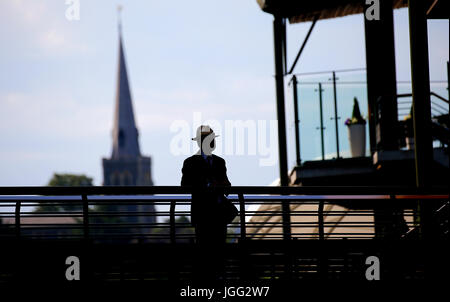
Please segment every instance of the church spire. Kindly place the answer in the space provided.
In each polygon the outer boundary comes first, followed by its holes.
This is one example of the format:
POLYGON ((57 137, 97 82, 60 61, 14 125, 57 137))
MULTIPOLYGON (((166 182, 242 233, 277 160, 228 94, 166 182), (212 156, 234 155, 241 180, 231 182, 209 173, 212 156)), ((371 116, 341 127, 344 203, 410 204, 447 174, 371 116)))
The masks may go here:
POLYGON ((121 7, 119 7, 119 23, 119 49, 118 66, 116 95, 113 134, 113 142, 112 159, 115 159, 127 157, 136 157, 140 156, 140 152, 138 140, 138 131, 136 127, 132 105, 132 101, 127 73, 125 57, 122 38, 122 27, 120 17, 120 13, 121 7))

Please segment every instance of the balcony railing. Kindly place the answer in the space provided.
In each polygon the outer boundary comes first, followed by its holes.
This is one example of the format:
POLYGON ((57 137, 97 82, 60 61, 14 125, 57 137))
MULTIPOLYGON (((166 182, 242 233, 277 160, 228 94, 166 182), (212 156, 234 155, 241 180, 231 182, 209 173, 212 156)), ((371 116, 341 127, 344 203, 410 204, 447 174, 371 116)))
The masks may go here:
MULTIPOLYGON (((424 190, 408 188, 342 187, 231 187, 222 189, 239 209, 239 216, 229 225, 228 242, 222 249, 223 259, 223 280, 254 281, 321 279, 340 279, 365 280, 366 263, 369 256, 376 256, 381 262, 381 279, 414 279, 433 278, 447 272, 444 263, 448 262, 449 217, 448 188, 435 188, 424 190), (426 221, 431 222, 436 233, 429 241, 422 233, 426 221), (424 216, 421 211, 427 210, 430 216, 424 216)), ((81 262, 81 280, 93 281, 122 280, 169 280, 187 282, 194 280, 205 261, 194 239, 194 231, 189 223, 190 209, 190 195, 194 188, 155 186, 148 187, 0 187, 0 203, 1 209, 0 242, 4 248, 0 249, 0 281, 37 281, 49 282, 64 281, 67 256, 78 256, 81 262)))
MULTIPOLYGON (((296 158, 295 163, 289 163, 298 166, 305 161, 338 158, 347 158, 351 157, 347 131, 344 123, 347 118, 351 118, 354 97, 358 98, 361 113, 366 119, 368 114, 366 72, 364 68, 352 69, 295 74, 290 81, 293 102, 287 102, 287 112, 292 112, 292 115, 288 116, 288 134, 291 138, 292 144, 287 148, 292 154, 292 158, 296 158), (307 146, 301 143, 303 137, 302 133, 314 134, 312 141, 310 135, 307 146)), ((449 113, 448 100, 441 96, 446 96, 448 92, 448 81, 444 80, 430 81, 431 91, 431 108, 433 117, 444 115, 449 113)), ((398 120, 403 121, 410 113, 412 101, 410 81, 397 81, 398 101, 398 120)), ((366 126, 366 146, 369 147, 369 130, 366 126)))
MULTIPOLYGON (((11 239, 84 239, 100 242, 110 242, 117 241, 130 243, 147 242, 171 243, 184 242, 194 242, 195 234, 190 222, 190 194, 194 189, 185 187, 156 186, 152 187, 0 187, 0 240, 11 239)), ((235 243, 251 240, 286 239, 301 240, 362 239, 387 238, 405 238, 415 232, 420 226, 417 203, 424 200, 436 211, 449 201, 448 188, 436 188, 425 191, 409 188, 339 187, 231 187, 222 189, 239 210, 238 216, 228 227, 228 242, 235 243)))

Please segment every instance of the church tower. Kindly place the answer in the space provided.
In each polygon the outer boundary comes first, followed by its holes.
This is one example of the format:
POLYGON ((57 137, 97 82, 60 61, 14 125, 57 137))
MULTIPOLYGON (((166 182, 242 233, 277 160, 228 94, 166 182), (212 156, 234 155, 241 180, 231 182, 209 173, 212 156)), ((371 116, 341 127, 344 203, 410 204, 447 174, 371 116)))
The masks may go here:
POLYGON ((151 177, 151 158, 146 156, 141 155, 138 138, 138 130, 136 126, 134 115, 131 95, 128 78, 122 36, 121 27, 119 23, 119 46, 118 67, 114 119, 112 135, 112 151, 111 158, 107 159, 103 159, 104 185, 140 186, 145 185, 149 186, 153 185, 151 177))
MULTIPOLYGON (((120 20, 119 22, 119 43, 118 66, 115 103, 114 121, 112 135, 112 153, 110 158, 103 158, 102 162, 103 166, 103 185, 107 186, 111 185, 118 186, 153 186, 151 175, 151 157, 141 155, 138 138, 138 131, 134 116, 132 101, 127 72, 120 20)), ((111 210, 142 213, 155 212, 154 205, 121 205, 111 210)), ((133 216, 122 217, 123 222, 130 223, 155 223, 155 216, 133 216)), ((149 232, 149 228, 142 228, 138 230, 129 230, 144 234, 149 232)))

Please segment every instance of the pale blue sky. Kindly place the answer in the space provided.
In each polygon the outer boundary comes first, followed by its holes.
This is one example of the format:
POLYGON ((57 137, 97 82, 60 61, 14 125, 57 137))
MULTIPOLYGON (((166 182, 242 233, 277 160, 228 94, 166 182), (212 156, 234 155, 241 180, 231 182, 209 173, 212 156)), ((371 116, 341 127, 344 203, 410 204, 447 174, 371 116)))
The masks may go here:
MULTIPOLYGON (((142 153, 153 157, 153 179, 156 185, 179 185, 181 164, 186 156, 173 156, 169 151, 169 144, 174 134, 168 129, 174 120, 192 121, 192 111, 201 112, 204 119, 227 120, 276 120, 275 106, 272 16, 262 12, 254 0, 235 0, 224 2, 202 0, 192 1, 139 1, 81 0, 81 20, 69 22, 65 17, 65 0, 2 0, 0 7, 0 185, 44 185, 54 172, 83 173, 93 177, 96 185, 102 183, 101 158, 110 156, 112 123, 117 63, 117 17, 116 8, 119 3, 125 5, 122 16, 125 49, 142 153)), ((365 67, 363 15, 356 15, 337 19, 318 21, 295 72, 303 72, 365 67)), ((267 185, 278 177, 278 166, 259 167, 259 156, 231 156, 226 156, 230 181, 236 185, 267 185)), ((446 80, 446 64, 449 54, 449 21, 429 21, 430 73, 432 80, 446 80)), ((409 40, 407 10, 402 9, 395 12, 397 67, 398 80, 409 80, 409 40)), ((291 62, 311 24, 288 25, 288 55, 291 62)), ((302 133, 302 152, 310 157, 319 156, 317 134, 302 133)), ((292 98, 289 87, 286 96, 289 137, 289 165, 293 165, 292 98)), ((342 103, 351 102, 351 95, 364 94, 359 87, 349 94, 341 93, 342 103)), ((348 108, 342 105, 342 122, 350 113, 348 108)), ((435 90, 446 96, 445 85, 438 85, 435 90)), ((328 154, 335 151, 329 140, 326 149, 328 154)), ((346 133, 342 130, 341 137, 345 142, 346 133)), ((315 122, 311 114, 309 122, 315 122)))

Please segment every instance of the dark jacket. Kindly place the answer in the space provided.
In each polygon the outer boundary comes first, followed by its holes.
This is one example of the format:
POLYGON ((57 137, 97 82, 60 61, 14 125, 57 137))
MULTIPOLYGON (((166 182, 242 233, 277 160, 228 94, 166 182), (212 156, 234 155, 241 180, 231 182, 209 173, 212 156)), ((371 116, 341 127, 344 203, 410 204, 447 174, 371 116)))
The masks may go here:
POLYGON ((220 192, 212 193, 205 192, 202 188, 208 187, 208 184, 213 187, 218 186, 232 186, 227 177, 225 160, 218 156, 212 154, 212 165, 209 164, 199 153, 186 159, 183 163, 181 185, 184 186, 191 186, 199 190, 192 193, 191 214, 191 222, 195 225, 199 223, 213 223, 219 220, 216 216, 221 214, 217 212, 218 199, 224 194, 220 192))

